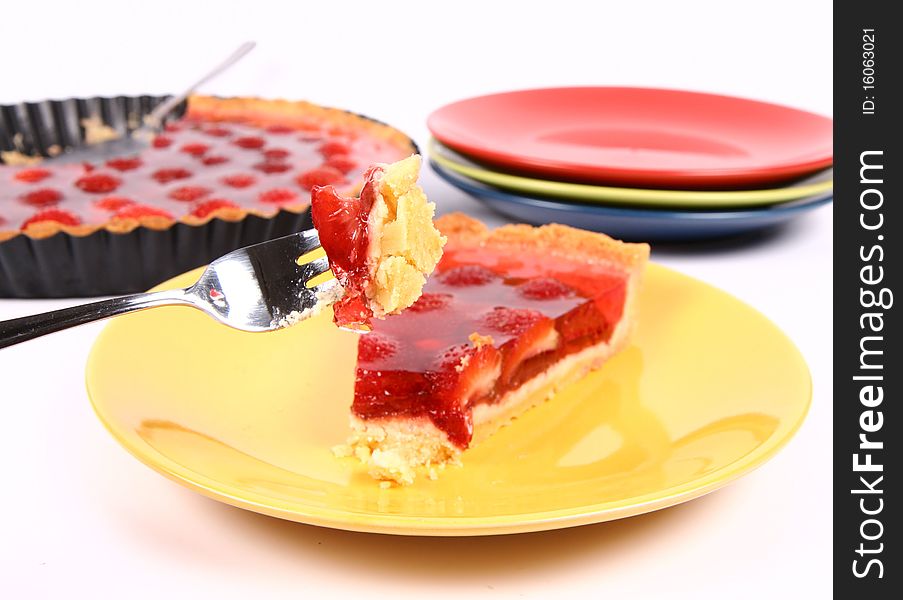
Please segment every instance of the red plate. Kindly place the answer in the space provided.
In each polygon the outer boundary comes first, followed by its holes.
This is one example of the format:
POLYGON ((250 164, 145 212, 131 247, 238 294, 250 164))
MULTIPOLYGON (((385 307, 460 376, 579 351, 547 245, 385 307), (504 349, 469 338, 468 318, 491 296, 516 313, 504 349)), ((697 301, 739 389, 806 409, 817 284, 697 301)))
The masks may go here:
POLYGON ((492 165, 534 175, 563 180, 648 187, 693 188, 757 187, 785 181, 831 166, 833 159, 833 120, 815 114, 778 105, 727 96, 682 91, 643 88, 585 87, 526 90, 478 97, 448 104, 431 114, 427 124, 433 135, 446 145, 492 165))

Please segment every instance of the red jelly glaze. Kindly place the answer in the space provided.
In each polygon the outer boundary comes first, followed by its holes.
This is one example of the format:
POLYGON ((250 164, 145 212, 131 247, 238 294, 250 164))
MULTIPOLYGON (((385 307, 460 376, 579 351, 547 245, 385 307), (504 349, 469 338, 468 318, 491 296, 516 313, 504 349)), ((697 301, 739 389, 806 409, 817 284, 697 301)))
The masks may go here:
MULTIPOLYGON (((428 280, 422 298, 409 310, 373 324, 373 331, 360 339, 353 413, 364 420, 390 416, 427 417, 458 446, 466 449, 473 435, 472 410, 475 405, 494 402, 567 355, 608 339, 622 314, 626 291, 626 275, 612 268, 581 264, 544 255, 505 255, 482 248, 448 248, 434 275, 428 280), (491 337, 493 344, 476 347, 468 338, 473 333, 491 337), (550 340, 558 340, 554 347, 547 347, 550 340)), ((348 256, 347 246, 337 256, 348 256)))
POLYGON ((341 198, 332 185, 314 186, 311 192, 311 214, 314 225, 318 231, 321 245, 326 253, 333 273, 345 290, 342 298, 333 305, 336 325, 345 326, 370 323, 373 314, 364 295, 369 279, 369 272, 366 260, 369 241, 368 230, 368 218, 376 198, 378 182, 383 172, 382 167, 372 167, 365 173, 365 181, 359 198, 341 198))

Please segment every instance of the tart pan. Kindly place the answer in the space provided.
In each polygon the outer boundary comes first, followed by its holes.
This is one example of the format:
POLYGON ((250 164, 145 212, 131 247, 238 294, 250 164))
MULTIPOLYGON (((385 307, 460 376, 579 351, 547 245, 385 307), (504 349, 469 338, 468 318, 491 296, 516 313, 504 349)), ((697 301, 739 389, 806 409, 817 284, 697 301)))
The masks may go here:
MULTIPOLYGON (((145 290, 174 275, 204 264, 234 249, 289 234, 312 226, 308 210, 302 206, 283 209, 272 216, 247 215, 238 221, 214 218, 201 225, 178 222, 163 230, 139 227, 124 234, 102 229, 80 236, 61 231, 42 239, 18 234, 0 242, 0 297, 32 298, 81 297, 130 293, 145 290)), ((98 119, 124 136, 139 126, 144 116, 169 96, 141 96, 77 98, 0 106, 0 163, 30 156, 52 156, 85 143, 84 119, 98 119)), ((187 103, 182 103, 166 120, 176 120, 186 113, 187 103)), ((415 144, 403 135, 415 152, 415 144)))

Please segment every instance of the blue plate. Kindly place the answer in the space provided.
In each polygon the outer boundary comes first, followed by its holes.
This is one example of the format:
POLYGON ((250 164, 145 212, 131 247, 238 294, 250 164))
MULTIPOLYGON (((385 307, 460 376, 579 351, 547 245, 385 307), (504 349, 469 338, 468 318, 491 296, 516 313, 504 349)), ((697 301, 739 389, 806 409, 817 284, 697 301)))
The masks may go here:
POLYGON ((783 224, 833 200, 833 192, 786 203, 760 208, 729 210, 665 210, 628 208, 562 201, 516 194, 485 185, 454 173, 430 160, 431 167, 444 180, 479 200, 494 210, 516 220, 535 224, 558 223, 605 233, 617 238, 628 240, 686 241, 729 237, 774 227, 783 224))

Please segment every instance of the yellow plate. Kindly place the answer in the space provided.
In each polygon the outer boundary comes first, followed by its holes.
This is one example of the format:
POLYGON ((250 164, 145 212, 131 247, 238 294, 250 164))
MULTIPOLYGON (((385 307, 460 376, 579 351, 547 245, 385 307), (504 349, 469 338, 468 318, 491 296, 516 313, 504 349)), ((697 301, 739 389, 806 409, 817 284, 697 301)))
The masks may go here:
POLYGON ((778 188, 722 191, 704 190, 693 191, 615 187, 554 181, 510 174, 491 170, 471 161, 432 138, 429 143, 430 158, 441 166, 479 182, 515 192, 547 196, 553 199, 652 208, 688 208, 699 209, 736 208, 771 205, 825 194, 833 189, 833 169, 823 170, 801 181, 778 188))
MULTIPOLYGON (((97 414, 116 439, 143 462, 179 483, 229 504, 286 519, 349 530, 418 535, 480 535, 545 530, 621 518, 670 506, 708 493, 760 465, 786 443, 804 419, 812 392, 807 367, 794 345, 765 317, 722 291, 659 266, 651 264, 642 293, 640 323, 633 344, 600 369, 464 454, 464 467, 447 469, 436 482, 424 477, 408 488, 381 489, 352 459, 335 459, 330 448, 344 440, 353 387, 356 335, 336 329, 327 314, 276 333, 258 334, 236 332, 189 308, 162 308, 117 318, 104 329, 91 352, 87 370, 87 388, 97 414)), ((171 280, 162 287, 187 286, 199 275, 197 271, 171 280)))

